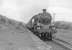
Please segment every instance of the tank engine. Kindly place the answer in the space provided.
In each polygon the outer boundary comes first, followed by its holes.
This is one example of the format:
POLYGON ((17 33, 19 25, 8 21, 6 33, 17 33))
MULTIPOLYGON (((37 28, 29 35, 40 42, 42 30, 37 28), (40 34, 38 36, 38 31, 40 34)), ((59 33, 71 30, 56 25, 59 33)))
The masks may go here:
POLYGON ((30 21, 28 25, 27 24, 27 28, 31 31, 42 40, 45 41, 46 41, 50 40, 48 41, 52 40, 53 36, 57 31, 54 25, 55 24, 52 24, 51 20, 52 22, 52 18, 51 14, 46 11, 46 9, 43 9, 43 12, 33 16, 30 21))

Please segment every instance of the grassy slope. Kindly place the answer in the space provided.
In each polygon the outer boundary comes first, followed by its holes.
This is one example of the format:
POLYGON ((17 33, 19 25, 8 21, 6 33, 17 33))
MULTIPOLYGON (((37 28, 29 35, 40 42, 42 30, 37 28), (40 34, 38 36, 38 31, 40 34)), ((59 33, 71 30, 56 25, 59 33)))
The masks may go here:
POLYGON ((55 24, 58 29, 57 37, 67 41, 71 43, 72 44, 71 40, 72 42, 72 23, 68 22, 61 21, 57 21, 55 24))
POLYGON ((56 23, 55 21, 55 26, 59 29, 70 30, 72 30, 72 23, 70 22, 61 21, 57 21, 56 23))
MULTIPOLYGON (((46 47, 46 44, 40 40, 40 39, 35 36, 29 30, 27 30, 27 28, 26 28, 24 23, 22 23, 14 20, 8 19, 8 18, 6 18, 5 16, 0 16, 0 48, 5 48, 5 49, 9 49, 10 50, 9 48, 15 47, 16 48, 16 50, 18 50, 18 48, 25 48, 25 50, 27 50, 27 47, 29 47, 29 48, 33 48, 33 50, 36 49, 38 50, 36 46, 39 46, 39 47, 42 46, 42 47, 45 46, 46 47), (4 20, 1 20, 1 19, 4 19, 4 20)), ((59 32, 57 33, 57 35, 59 38, 65 39, 66 38, 66 41, 68 37, 71 40, 72 37, 70 37, 71 36, 71 32, 70 31, 68 32, 69 34, 67 35, 67 32, 63 30, 59 30, 59 32), (69 37, 66 36, 70 35, 69 37), (66 35, 64 36, 64 35, 66 35), (67 37, 67 38, 66 38, 67 37), (69 37, 70 37, 70 38, 69 37)), ((54 46, 55 44, 52 44, 54 46)), ((68 41, 69 41, 69 40, 68 41)))
POLYGON ((27 30, 27 28, 25 27, 24 23, 18 22, 14 20, 8 19, 8 18, 6 18, 5 16, 0 16, 0 48, 2 50, 2 49, 7 49, 8 50, 9 49, 9 50, 13 47, 15 48, 15 50, 18 50, 18 48, 20 49, 20 48, 22 49, 23 47, 25 50, 28 50, 29 47, 31 49, 32 48, 33 50, 35 49, 35 50, 38 50, 36 46, 48 46, 43 42, 41 40, 35 36, 29 30, 27 30), (1 20, 1 19, 3 19, 1 20), (9 48, 10 48, 10 49, 9 48))

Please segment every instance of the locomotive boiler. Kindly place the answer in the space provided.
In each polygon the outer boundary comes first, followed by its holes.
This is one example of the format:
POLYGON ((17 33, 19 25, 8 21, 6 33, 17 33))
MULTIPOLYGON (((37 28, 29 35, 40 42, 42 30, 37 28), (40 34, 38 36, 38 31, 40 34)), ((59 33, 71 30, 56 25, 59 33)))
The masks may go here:
POLYGON ((40 38, 41 40, 46 41, 51 41, 54 36, 54 35, 57 31, 56 28, 52 22, 52 18, 51 14, 46 11, 46 9, 43 9, 43 12, 33 16, 30 21, 26 26, 32 33, 33 31, 33 35, 34 34, 40 38))

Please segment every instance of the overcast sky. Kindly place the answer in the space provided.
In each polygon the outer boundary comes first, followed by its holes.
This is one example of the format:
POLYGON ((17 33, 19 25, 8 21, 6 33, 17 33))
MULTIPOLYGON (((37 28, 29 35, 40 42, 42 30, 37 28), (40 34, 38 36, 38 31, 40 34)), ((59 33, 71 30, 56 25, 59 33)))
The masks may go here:
POLYGON ((41 10, 41 9, 46 8, 51 14, 56 13, 55 21, 62 20, 72 22, 71 18, 72 20, 72 0, 0 0, 0 14, 2 14, 8 17, 16 20, 23 21, 26 23, 27 23, 32 16, 42 11, 41 10))

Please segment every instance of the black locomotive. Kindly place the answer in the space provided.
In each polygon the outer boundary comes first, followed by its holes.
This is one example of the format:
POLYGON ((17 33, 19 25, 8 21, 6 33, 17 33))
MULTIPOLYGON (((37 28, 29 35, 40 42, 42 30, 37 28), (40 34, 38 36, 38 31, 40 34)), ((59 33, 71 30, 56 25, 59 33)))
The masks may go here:
POLYGON ((51 41, 54 35, 57 31, 53 23, 52 22, 52 18, 51 14, 46 11, 46 9, 43 9, 43 12, 33 16, 30 21, 26 26, 32 33, 33 31, 33 35, 34 34, 40 38, 41 40, 46 41, 51 41))

